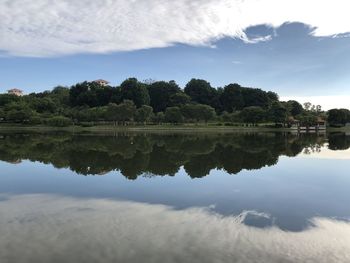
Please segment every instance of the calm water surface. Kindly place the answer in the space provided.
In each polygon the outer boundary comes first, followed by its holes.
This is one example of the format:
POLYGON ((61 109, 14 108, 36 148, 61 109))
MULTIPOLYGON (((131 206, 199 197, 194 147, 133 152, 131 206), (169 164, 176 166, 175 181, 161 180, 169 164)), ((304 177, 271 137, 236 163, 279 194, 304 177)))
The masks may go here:
POLYGON ((350 135, 339 133, 325 135, 272 133, 172 134, 119 133, 111 134, 25 134, 24 133, 0 133, 0 263, 36 262, 225 262, 350 262, 350 135))

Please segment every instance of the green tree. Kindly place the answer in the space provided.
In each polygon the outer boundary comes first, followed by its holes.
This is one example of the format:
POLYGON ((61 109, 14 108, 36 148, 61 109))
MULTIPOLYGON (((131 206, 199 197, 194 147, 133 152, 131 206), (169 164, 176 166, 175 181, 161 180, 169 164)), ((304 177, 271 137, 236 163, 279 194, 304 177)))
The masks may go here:
POLYGON ((181 107, 181 112, 185 120, 186 119, 188 121, 193 121, 195 122, 199 120, 199 115, 197 109, 197 105, 195 104, 188 104, 181 107))
POLYGON ((252 106, 244 108, 240 113, 240 116, 242 120, 246 123, 250 123, 254 125, 263 121, 266 115, 265 111, 260 107, 258 106, 252 106))
POLYGON ((154 114, 152 114, 151 119, 152 122, 158 124, 160 124, 164 122, 165 121, 165 117, 164 112, 158 112, 154 114))
POLYGON ((51 118, 50 117, 47 121, 47 123, 49 126, 60 127, 66 127, 72 125, 72 120, 66 117, 62 116, 55 116, 51 118))
POLYGON ((242 93, 242 88, 240 85, 236 84, 230 84, 226 86, 225 86, 220 98, 222 104, 223 110, 229 113, 232 113, 233 111, 240 110, 244 107, 244 101, 242 93))
POLYGON ((181 111, 183 115, 187 120, 192 121, 204 121, 206 122, 214 118, 216 114, 214 109, 208 105, 198 104, 187 104, 181 108, 181 111))
POLYGON ((105 117, 107 112, 107 106, 103 106, 105 107, 84 108, 79 110, 75 112, 74 117, 80 121, 84 121, 91 122, 100 121, 104 120, 105 117))
POLYGON ((136 110, 135 117, 135 121, 142 123, 144 123, 150 120, 152 116, 153 112, 153 111, 152 107, 145 105, 142 106, 136 110))
POLYGON ((350 122, 350 111, 347 109, 332 109, 328 111, 328 121, 331 126, 343 126, 347 123, 350 122))
POLYGON ((305 110, 308 111, 310 111, 312 106, 312 103, 308 102, 305 102, 303 105, 305 110))
POLYGON ((56 86, 58 87, 54 87, 51 94, 52 99, 58 102, 57 104, 61 104, 63 107, 63 105, 68 106, 69 104, 69 97, 70 89, 66 87, 60 86, 56 86))
POLYGON ((291 115, 294 117, 304 112, 302 111, 304 110, 302 105, 298 102, 294 100, 290 100, 287 102, 287 106, 291 115))
POLYGON ((141 107, 143 105, 149 105, 150 103, 150 98, 146 85, 140 82, 135 78, 130 78, 126 80, 121 84, 121 94, 122 100, 129 100, 133 101, 137 108, 141 107))
MULTIPOLYGON (((264 91, 260 89, 254 88, 243 88, 242 90, 242 94, 244 102, 244 107, 257 106, 262 107, 260 108, 267 109, 270 105, 270 99, 267 93, 267 92, 264 91)), ((271 106, 273 104, 272 102, 271 106)))
POLYGON ((211 87, 210 83, 204 80, 200 79, 191 79, 186 85, 184 91, 187 95, 191 97, 192 101, 202 104, 210 105, 214 95, 215 89, 211 87))
POLYGON ((148 87, 148 88, 150 99, 150 104, 155 112, 157 112, 164 111, 167 107, 171 106, 175 106, 174 105, 171 101, 172 96, 176 94, 180 94, 181 91, 179 87, 176 83, 175 81, 166 82, 164 81, 159 81, 151 83, 148 87))
POLYGON ((160 124, 164 122, 165 118, 165 114, 163 112, 159 112, 157 113, 152 115, 151 118, 152 122, 158 124, 160 124))
POLYGON ((277 102, 279 101, 279 97, 277 93, 270 91, 268 91, 267 94, 267 96, 269 100, 270 105, 272 105, 273 102, 277 102))
POLYGON ((44 98, 35 100, 34 105, 33 105, 35 109, 38 113, 42 113, 46 112, 53 113, 57 111, 58 106, 54 101, 54 100, 48 97, 46 97, 44 98))
POLYGON ((13 103, 6 104, 5 108, 4 106, 6 117, 4 118, 8 121, 21 123, 28 122, 30 118, 34 113, 32 109, 26 103, 22 102, 11 102, 13 103))
POLYGON ((180 107, 182 106, 190 103, 191 99, 188 95, 182 92, 178 92, 170 96, 170 106, 176 106, 180 107))
POLYGON ((90 84, 87 82, 83 82, 75 85, 70 88, 69 96, 70 102, 72 106, 77 106, 88 105, 92 102, 89 100, 87 100, 88 94, 90 88, 90 84))
POLYGON ((278 123, 283 123, 283 125, 286 121, 287 115, 287 110, 281 103, 275 102, 274 102, 269 110, 269 120, 270 120, 277 124, 278 123))
POLYGON ((122 102, 124 103, 119 104, 119 105, 112 103, 108 105, 106 112, 106 118, 111 121, 115 121, 114 122, 116 126, 117 122, 121 122, 124 124, 128 121, 129 121, 133 120, 135 112, 136 112, 136 108, 135 104, 131 101, 130 100, 126 100, 122 102))
POLYGON ((1 107, 0 109, 0 122, 4 120, 6 116, 5 112, 1 107))
POLYGON ((317 120, 317 116, 315 114, 306 111, 301 114, 297 116, 297 118, 300 122, 301 125, 307 127, 316 125, 317 120))
POLYGON ((110 101, 112 96, 113 90, 110 86, 103 86, 95 82, 88 82, 84 81, 86 82, 79 83, 71 87, 69 93, 69 99, 72 106, 81 106, 86 105, 90 107, 103 106, 107 105, 110 101))
POLYGON ((13 102, 16 103, 14 102, 19 102, 21 98, 15 95, 9 94, 0 94, 0 107, 2 107, 8 104, 13 102))
POLYGON ((202 120, 207 123, 208 121, 212 120, 216 116, 215 109, 208 105, 198 105, 198 110, 200 113, 200 120, 202 120))
POLYGON ((181 111, 179 107, 168 107, 165 112, 165 116, 164 117, 166 122, 173 123, 179 123, 183 122, 184 118, 181 111))

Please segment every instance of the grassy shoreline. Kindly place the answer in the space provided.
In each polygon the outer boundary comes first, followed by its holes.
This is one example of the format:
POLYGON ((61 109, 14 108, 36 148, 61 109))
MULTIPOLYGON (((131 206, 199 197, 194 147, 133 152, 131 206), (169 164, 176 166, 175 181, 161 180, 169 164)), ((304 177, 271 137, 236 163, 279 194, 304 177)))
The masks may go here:
MULTIPOLYGON (((32 131, 45 132, 56 131, 79 132, 111 132, 109 131, 118 132, 163 132, 232 132, 293 132, 293 130, 288 128, 275 128, 258 126, 256 127, 232 126, 206 125, 202 124, 196 125, 151 125, 139 126, 135 125, 125 126, 101 125, 94 126, 88 127, 77 126, 61 127, 55 127, 40 125, 12 125, 2 124, 0 127, 0 131, 32 131)), ((343 127, 341 128, 328 128, 326 132, 350 132, 350 127, 343 127)))

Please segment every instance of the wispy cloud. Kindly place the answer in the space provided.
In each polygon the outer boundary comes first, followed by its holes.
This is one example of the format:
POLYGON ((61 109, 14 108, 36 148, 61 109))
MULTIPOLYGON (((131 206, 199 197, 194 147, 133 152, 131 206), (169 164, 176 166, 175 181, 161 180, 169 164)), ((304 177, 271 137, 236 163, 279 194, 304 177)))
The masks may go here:
POLYGON ((238 65, 242 64, 242 62, 238 60, 233 60, 232 62, 233 64, 238 65))
POLYGON ((72 1, 68 0, 0 0, 0 49, 10 55, 23 56, 54 56, 81 53, 105 53, 117 51, 125 51, 170 46, 176 43, 180 43, 192 45, 212 45, 215 41, 224 37, 230 37, 239 38, 249 43, 269 40, 271 36, 262 37, 253 39, 248 38, 244 31, 251 26, 265 24, 276 27, 286 22, 301 22, 315 28, 312 34, 316 36, 332 36, 350 32, 350 21, 348 17, 348 0, 342 0, 263 0, 146 0, 101 0, 97 1, 89 0, 72 1))

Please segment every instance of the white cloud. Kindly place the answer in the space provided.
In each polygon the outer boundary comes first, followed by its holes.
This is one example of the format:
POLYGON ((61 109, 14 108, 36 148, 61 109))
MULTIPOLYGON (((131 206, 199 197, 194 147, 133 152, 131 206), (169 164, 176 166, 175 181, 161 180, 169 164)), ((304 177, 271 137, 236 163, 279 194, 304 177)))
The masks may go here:
MULTIPOLYGON (((324 218, 314 218, 312 222, 314 226, 301 232, 286 232, 274 226, 262 229, 248 226, 242 223, 248 211, 236 217, 230 216, 224 217, 214 213, 207 209, 195 208, 184 210, 175 210, 168 206, 97 199, 82 199, 48 195, 24 195, 11 197, 0 202, 0 262, 7 262, 42 262, 163 262, 287 262, 313 262, 317 263, 350 262, 350 223, 324 218)), ((269 218, 265 213, 254 213, 253 215, 269 218)))
POLYGON ((317 36, 329 36, 350 32, 350 20, 348 16, 349 4, 348 0, 204 0, 103 0, 96 1, 90 0, 81 0, 77 1, 65 0, 0 0, 0 50, 12 55, 23 56, 50 56, 81 53, 102 53, 160 47, 164 47, 177 43, 196 45, 209 45, 216 40, 226 36, 240 38, 248 42, 267 41, 270 36, 253 39, 248 39, 244 32, 247 27, 262 24, 266 24, 277 27, 286 22, 302 22, 316 28, 313 34, 317 36))

